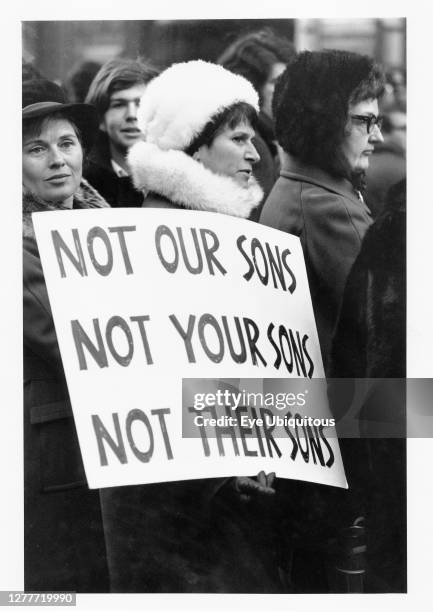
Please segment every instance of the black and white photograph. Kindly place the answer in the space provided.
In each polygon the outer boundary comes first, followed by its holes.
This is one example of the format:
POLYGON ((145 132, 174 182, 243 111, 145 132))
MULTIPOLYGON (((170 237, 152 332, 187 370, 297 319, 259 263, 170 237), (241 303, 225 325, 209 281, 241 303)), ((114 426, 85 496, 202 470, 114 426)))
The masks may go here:
POLYGON ((1 605, 74 605, 82 609, 297 609, 429 608, 430 495, 429 470, 432 442, 429 393, 431 373, 429 285, 428 189, 421 186, 431 128, 415 137, 416 130, 428 123, 428 62, 428 20, 423 7, 416 16, 399 2, 391 11, 369 2, 353 15, 322 5, 258 7, 240 3, 237 10, 203 11, 196 4, 130 7, 126 11, 56 7, 49 1, 9 19, 12 38, 3 42, 3 64, 10 57, 15 121, 4 126, 16 169, 8 170, 8 216, 2 262, 6 271, 4 386, 8 406, 3 465, 7 501, 1 523, 6 544, 2 557, 1 605), (422 408, 415 424, 413 390, 422 408), (21 216, 15 202, 21 196, 21 216))

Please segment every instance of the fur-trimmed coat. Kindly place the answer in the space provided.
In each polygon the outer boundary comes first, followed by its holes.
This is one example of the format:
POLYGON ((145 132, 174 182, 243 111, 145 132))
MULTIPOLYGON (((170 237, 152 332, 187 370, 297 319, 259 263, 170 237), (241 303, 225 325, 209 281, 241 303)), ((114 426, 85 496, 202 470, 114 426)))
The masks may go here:
MULTIPOLYGON (((24 588, 31 591, 57 591, 102 592, 108 590, 108 574, 101 511, 98 491, 88 489, 85 476, 51 311, 31 218, 31 212, 59 209, 40 201, 29 193, 23 197, 23 316, 24 348, 24 495, 25 501, 24 588)), ((74 208, 104 207, 109 206, 89 184, 83 181, 74 199, 74 208)))
POLYGON ((147 198, 142 206, 149 207, 172 207, 194 210, 211 211, 238 217, 247 218, 262 199, 263 191, 252 176, 248 188, 240 186, 231 178, 225 176, 217 175, 183 152, 176 150, 163 151, 155 145, 145 142, 141 142, 133 146, 129 154, 128 161, 135 187, 145 193, 147 198))
MULTIPOLYGON (((202 479, 196 480, 126 487, 116 487, 101 490, 112 592, 232 593, 254 592, 269 593, 277 592, 277 569, 273 559, 275 547, 267 537, 266 525, 269 520, 269 508, 261 508, 261 501, 244 504, 230 485, 230 479, 202 479)), ((131 149, 129 160, 135 185, 147 194, 144 206, 214 211, 244 217, 248 217, 255 204, 259 203, 262 191, 254 182, 249 190, 239 187, 233 180, 214 174, 180 151, 163 152, 154 145, 140 143, 131 149)))

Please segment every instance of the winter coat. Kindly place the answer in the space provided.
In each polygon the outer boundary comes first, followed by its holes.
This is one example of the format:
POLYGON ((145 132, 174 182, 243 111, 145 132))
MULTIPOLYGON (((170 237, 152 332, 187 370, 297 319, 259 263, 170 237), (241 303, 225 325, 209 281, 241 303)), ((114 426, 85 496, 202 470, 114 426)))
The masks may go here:
POLYGON ((103 197, 108 202, 111 207, 140 207, 143 202, 143 195, 133 187, 132 181, 129 176, 123 177, 119 177, 112 167, 107 136, 104 132, 99 132, 96 142, 84 167, 84 175, 89 182, 103 197))
POLYGON ((368 530, 367 555, 368 560, 367 575, 371 589, 392 592, 406 592, 406 412, 406 257, 406 181, 401 181, 390 190, 384 208, 366 234, 361 250, 350 272, 344 293, 341 310, 333 342, 331 376, 346 379, 333 382, 330 391, 331 406, 337 419, 341 409, 350 405, 350 399, 355 393, 354 378, 368 378, 368 386, 363 401, 358 392, 358 402, 361 406, 358 425, 363 438, 342 440, 342 450, 351 493, 351 504, 360 507, 366 518, 368 530))
MULTIPOLYGON (((102 592, 108 590, 108 573, 99 494, 98 490, 89 490, 87 485, 49 302, 38 250, 32 226, 31 212, 56 209, 38 201, 29 194, 23 199, 23 300, 24 360, 24 498, 25 527, 24 548, 24 588, 29 591, 57 591, 102 592)), ((74 200, 74 208, 83 208, 107 206, 100 196, 84 181, 74 200)))
POLYGON ((302 165, 287 155, 278 180, 265 203, 260 218, 260 223, 282 230, 300 237, 305 259, 312 301, 323 359, 326 372, 328 365, 332 334, 335 326, 348 273, 360 249, 365 232, 372 222, 369 210, 348 180, 333 177, 318 168, 302 165))
MULTIPOLYGON (((261 202, 264 193, 252 176, 248 188, 239 185, 230 177, 215 174, 191 157, 178 150, 163 151, 156 146, 146 142, 140 142, 131 149, 128 159, 135 187, 140 190, 147 196, 151 194, 157 194, 159 202, 163 199, 168 201, 171 207, 218 212, 227 215, 248 218, 256 206, 261 202)), ((145 201, 144 206, 155 205, 145 201)))
MULTIPOLYGON (((186 593, 231 592, 275 592, 277 588, 272 559, 274 548, 266 537, 266 512, 260 512, 260 503, 243 504, 233 490, 231 479, 202 479, 187 481, 101 489, 112 592, 182 592, 186 593)), ((183 208, 218 211, 246 217, 261 197, 262 191, 255 185, 249 191, 238 187, 232 180, 214 174, 180 151, 163 151, 146 143, 141 143, 133 148, 128 159, 136 187, 144 190, 147 194, 144 207, 183 208)))
POLYGON ((389 202, 366 234, 361 250, 350 272, 344 293, 344 297, 333 343, 333 374, 340 377, 393 378, 404 377, 406 352, 405 329, 406 305, 405 266, 406 230, 405 207, 405 182, 401 181, 392 191, 399 196, 389 202))

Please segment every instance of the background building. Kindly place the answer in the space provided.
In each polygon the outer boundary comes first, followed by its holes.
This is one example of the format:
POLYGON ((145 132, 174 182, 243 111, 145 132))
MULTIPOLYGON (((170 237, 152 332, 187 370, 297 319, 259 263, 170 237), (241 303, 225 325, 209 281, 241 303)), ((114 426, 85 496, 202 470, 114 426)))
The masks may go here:
POLYGON ((135 21, 23 21, 23 59, 33 63, 42 74, 53 80, 62 81, 74 66, 84 61, 103 62, 116 56, 133 57, 140 55, 151 59, 156 65, 163 68, 174 62, 200 58, 213 61, 230 42, 240 34, 267 26, 295 43, 297 49, 337 48, 351 50, 371 55, 390 69, 404 72, 406 51, 405 22, 403 18, 381 19, 355 19, 246 19, 135 21))

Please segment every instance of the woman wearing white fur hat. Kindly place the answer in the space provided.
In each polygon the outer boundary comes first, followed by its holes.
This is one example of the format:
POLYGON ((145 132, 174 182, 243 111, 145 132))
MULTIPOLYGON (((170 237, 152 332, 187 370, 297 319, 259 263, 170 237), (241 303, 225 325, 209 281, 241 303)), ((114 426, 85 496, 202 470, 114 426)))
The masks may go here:
POLYGON ((227 70, 220 66, 199 60, 174 65, 163 72, 149 84, 141 100, 138 115, 138 124, 144 135, 144 141, 133 146, 129 155, 129 162, 135 187, 148 194, 144 206, 173 207, 220 212, 225 214, 247 218, 251 212, 262 200, 263 193, 252 174, 252 167, 260 159, 253 144, 254 126, 258 111, 258 95, 248 80, 227 70))
MULTIPOLYGON (((257 478, 208 479, 106 489, 101 490, 111 587, 112 592, 263 592, 278 592, 277 572, 273 557, 275 549, 268 535, 267 523, 271 520, 268 503, 272 503, 274 474, 267 476, 262 471, 257 478)), ((200 61, 172 65, 149 84, 141 100, 138 119, 145 140, 131 147, 129 161, 135 186, 146 192, 145 207, 171 207, 213 211, 246 218, 262 198, 262 191, 252 175, 252 166, 259 158, 252 142, 254 123, 258 109, 258 96, 249 82, 219 66, 200 61)))

